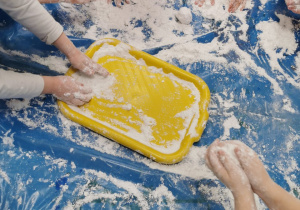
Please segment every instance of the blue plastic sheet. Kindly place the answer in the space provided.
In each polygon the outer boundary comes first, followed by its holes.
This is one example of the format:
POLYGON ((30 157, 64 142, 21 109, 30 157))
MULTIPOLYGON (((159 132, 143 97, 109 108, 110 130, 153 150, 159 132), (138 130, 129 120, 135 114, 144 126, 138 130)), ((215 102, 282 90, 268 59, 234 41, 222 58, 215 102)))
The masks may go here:
MULTIPOLYGON (((224 185, 214 178, 197 179, 172 171, 173 166, 163 167, 153 167, 151 161, 136 153, 98 135, 87 129, 67 120, 60 114, 54 97, 48 95, 29 100, 0 100, 0 209, 63 209, 67 207, 87 209, 222 209, 232 205, 232 198, 224 185), (112 153, 98 148, 108 146, 112 153)), ((240 128, 230 128, 228 138, 241 140, 252 148, 259 154, 275 182, 299 198, 300 173, 299 169, 300 107, 299 88, 283 79, 279 80, 279 73, 272 70, 267 53, 258 44, 256 25, 262 21, 279 21, 277 14, 282 14, 293 19, 295 38, 299 43, 298 16, 287 10, 284 1, 267 1, 263 9, 260 1, 254 1, 252 9, 247 11, 247 41, 240 39, 240 31, 231 31, 239 48, 250 56, 257 66, 265 69, 266 73, 276 80, 284 94, 276 94, 269 81, 250 68, 247 77, 231 66, 227 68, 213 62, 201 61, 182 65, 179 58, 168 61, 202 78, 209 86, 211 93, 210 117, 200 141, 194 144, 194 147, 205 148, 217 138, 224 135, 224 122, 233 114, 238 121, 240 128), (287 98, 295 111, 291 112, 282 108, 287 102, 287 98), (236 106, 226 106, 225 101, 229 101, 236 106)), ((28 72, 46 75, 55 75, 62 74, 39 63, 21 55, 38 55, 42 57, 54 56, 63 57, 53 46, 47 46, 0 10, 0 68, 8 70, 13 69, 23 72, 28 72), (16 51, 24 54, 11 54, 16 51)), ((221 43, 227 43, 229 34, 224 32, 224 27, 219 20, 205 19, 200 14, 193 14, 194 40, 201 43, 209 43, 216 39, 221 43), (203 28, 199 22, 209 22, 212 27, 208 30, 203 28)), ((69 37, 77 47, 86 48, 96 40, 83 38, 79 33, 73 32, 69 14, 61 10, 58 4, 46 5, 49 12, 71 33, 69 37)), ((296 66, 295 59, 300 45, 293 54, 287 54, 278 61, 284 72, 299 83, 298 74, 292 69, 296 66)), ((178 44, 174 43, 142 50, 155 55, 178 44)), ((142 21, 134 20, 136 27, 142 27, 146 42, 151 36, 151 28, 142 21)), ((229 63, 236 62, 241 56, 234 51, 222 55, 229 63)), ((228 24, 239 26, 240 22, 238 16, 232 15, 226 20, 228 24)), ((122 31, 112 27, 116 38, 122 38, 122 31)), ((182 6, 181 1, 177 1, 171 6, 177 10, 182 6)), ((84 22, 86 28, 92 27, 93 22, 84 22)), ((264 208, 262 203, 260 208, 264 208)))

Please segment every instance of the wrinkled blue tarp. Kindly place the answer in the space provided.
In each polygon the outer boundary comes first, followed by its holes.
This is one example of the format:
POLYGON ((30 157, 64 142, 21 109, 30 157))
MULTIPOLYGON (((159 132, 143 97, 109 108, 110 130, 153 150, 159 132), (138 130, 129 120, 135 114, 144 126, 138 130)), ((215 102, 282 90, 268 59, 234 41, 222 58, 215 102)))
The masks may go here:
MULTIPOLYGON (((60 117, 55 98, 51 96, 42 96, 30 101, 30 106, 25 109, 13 110, 8 106, 9 100, 0 100, 0 145, 0 169, 6 173, 0 177, 0 209, 60 209, 85 197, 74 190, 87 184, 90 191, 94 191, 116 195, 115 199, 94 199, 81 205, 82 209, 119 208, 127 208, 140 209, 142 201, 137 197, 126 197, 127 192, 112 180, 115 179, 135 184, 151 209, 161 208, 166 209, 173 207, 168 205, 167 197, 162 197, 163 201, 158 205, 148 193, 155 189, 163 183, 174 196, 177 209, 223 209, 223 204, 210 198, 203 189, 216 187, 226 189, 219 181, 207 179, 196 180, 188 178, 182 178, 178 175, 156 169, 152 169, 145 164, 134 159, 139 155, 132 151, 121 146, 113 148, 126 154, 129 159, 100 152, 92 148, 80 145, 77 136, 79 131, 91 144, 98 139, 98 135, 80 126, 71 126, 70 133, 76 141, 71 141, 63 135, 65 131, 60 117), (29 129, 27 124, 23 122, 22 118, 31 119, 35 121, 43 120, 38 127, 29 129), (102 180, 84 170, 89 169, 99 171, 107 175, 102 180), (53 161, 66 160, 67 164, 62 167, 54 166, 53 161), (13 139, 13 146, 1 143, 8 139, 13 139), (51 125, 57 130, 53 133, 53 129, 45 129, 44 125, 51 125), (72 163, 77 166, 74 170, 72 163)), ((210 117, 205 130, 200 141, 193 145, 197 147, 207 146, 224 133, 223 123, 227 113, 232 112, 239 122, 240 128, 230 130, 230 139, 239 139, 251 146, 262 157, 272 178, 284 188, 299 197, 300 174, 299 170, 300 160, 299 154, 300 148, 299 140, 300 132, 300 90, 289 83, 279 81, 280 85, 284 92, 283 96, 274 94, 270 82, 262 78, 254 72, 247 79, 234 69, 219 69, 213 72, 214 63, 199 62, 189 64, 190 72, 202 78, 209 85, 214 105, 210 110, 210 117), (233 102, 238 103, 238 107, 227 107, 217 103, 214 96, 219 93, 225 101, 229 95, 222 95, 224 89, 233 94, 233 102), (292 113, 282 109, 277 109, 272 105, 276 103, 283 104, 284 96, 288 97, 296 111, 292 113), (294 160, 295 167, 290 170, 282 171, 283 166, 290 164, 290 160, 294 160), (291 189, 287 177, 294 177, 293 181, 297 187, 291 189), (292 142, 291 148, 287 149, 287 140, 292 142), (241 97, 242 89, 245 89, 245 97, 241 97), (255 144, 249 142, 248 139, 255 139, 255 144), (251 97, 254 92, 256 97, 251 97)), ((260 48, 254 54, 252 48, 257 45, 257 32, 254 26, 261 21, 270 20, 279 21, 275 13, 283 14, 294 18, 295 30, 295 36, 298 44, 300 35, 297 26, 299 16, 287 10, 283 0, 277 1, 272 0, 268 2, 263 10, 259 10, 260 2, 254 1, 255 6, 248 13, 247 25, 249 25, 247 41, 240 40, 237 31, 232 32, 240 49, 249 54, 257 65, 265 69, 269 75, 276 77, 276 73, 272 72, 265 52, 260 48)), ((36 54, 40 56, 47 56, 51 55, 62 56, 53 46, 47 46, 1 11, 0 12, 0 45, 5 51, 13 50, 20 51, 26 54, 36 54)), ((37 62, 29 62, 24 57, 16 55, 10 56, 0 51, 0 68, 6 69, 11 68, 21 71, 51 75, 60 74, 37 62)), ((219 23, 211 20, 212 27, 218 30, 194 40, 205 43, 217 39, 221 42, 226 42, 226 34, 222 33, 219 23)), ((292 77, 296 75, 292 68, 295 64, 295 57, 300 45, 294 55, 288 55, 279 62, 285 72, 292 77)), ((67 21, 60 19, 58 5, 54 4, 46 6, 56 20, 63 23, 64 27, 68 27, 67 21)), ((75 35, 70 37, 76 46, 87 48, 94 40, 79 38, 75 35)), ((149 53, 155 55, 162 49, 166 49, 172 45, 167 45, 162 47, 143 49, 149 53)), ((233 52, 225 55, 228 62, 235 62, 238 56, 233 52)), ((172 60, 173 64, 186 70, 187 65, 182 65, 176 60, 172 60)), ((233 17, 231 24, 240 24, 233 17)), ((179 2, 173 6, 177 9, 181 6, 179 2)), ((217 196, 222 197, 222 191, 217 196)), ((194 19, 201 18, 194 15, 194 19)))

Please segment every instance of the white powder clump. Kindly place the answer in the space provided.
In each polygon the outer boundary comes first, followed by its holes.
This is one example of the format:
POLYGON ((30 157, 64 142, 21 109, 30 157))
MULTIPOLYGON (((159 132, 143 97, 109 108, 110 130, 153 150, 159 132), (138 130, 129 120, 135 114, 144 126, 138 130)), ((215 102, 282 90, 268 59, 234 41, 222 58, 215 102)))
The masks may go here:
POLYGON ((115 96, 111 87, 113 86, 116 81, 116 80, 113 74, 111 74, 105 78, 97 74, 96 74, 93 76, 92 77, 86 76, 79 72, 77 72, 72 75, 72 77, 73 77, 78 81, 88 86, 92 89, 94 95, 98 98, 103 98, 112 101, 114 100, 115 96))
POLYGON ((29 107, 30 103, 30 99, 23 99, 21 100, 17 99, 12 99, 8 101, 7 100, 6 104, 10 109, 18 111, 22 109, 24 109, 28 107, 29 107))
POLYGON ((224 122, 223 127, 224 125, 224 136, 222 137, 226 138, 230 137, 230 130, 231 128, 240 129, 240 127, 239 123, 237 119, 233 114, 231 117, 227 118, 224 122))
POLYGON ((0 135, 0 139, 1 138, 4 145, 8 145, 10 147, 14 147, 14 143, 13 145, 14 139, 13 140, 14 133, 9 136, 7 135, 9 134, 11 130, 9 130, 4 134, 5 135, 1 137, 0 135))
POLYGON ((188 25, 189 24, 192 22, 192 13, 190 9, 186 7, 181 7, 179 11, 175 14, 175 16, 180 23, 188 25))
POLYGON ((262 32, 258 35, 259 41, 260 39, 260 44, 270 57, 270 60, 271 64, 276 61, 275 59, 284 57, 284 54, 293 54, 297 48, 297 44, 295 38, 293 30, 292 32, 293 26, 291 20, 287 20, 287 17, 280 15, 277 16, 281 19, 279 23, 274 21, 270 22, 261 22, 256 25, 256 29, 261 31, 262 32), (277 51, 281 48, 280 52, 277 51))
POLYGON ((137 60, 129 53, 128 53, 130 49, 130 46, 124 43, 120 43, 116 46, 115 46, 105 43, 99 50, 94 53, 92 60, 96 62, 98 62, 99 58, 103 57, 107 55, 113 56, 120 57, 132 60, 137 60))

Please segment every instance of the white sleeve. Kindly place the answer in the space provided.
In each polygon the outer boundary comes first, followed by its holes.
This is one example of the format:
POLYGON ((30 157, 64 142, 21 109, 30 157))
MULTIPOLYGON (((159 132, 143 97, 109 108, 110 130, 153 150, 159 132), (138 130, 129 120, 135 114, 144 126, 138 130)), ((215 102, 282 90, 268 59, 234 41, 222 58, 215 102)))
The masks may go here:
POLYGON ((0 0, 0 8, 4 10, 7 14, 13 18, 13 19, 21 24, 38 37, 39 39, 48 44, 51 44, 59 38, 63 31, 63 27, 57 22, 54 19, 41 4, 40 4, 38 0, 0 0))
POLYGON ((42 92, 44 88, 44 81, 42 77, 42 76, 26 73, 18 73, 10 71, 0 70, 0 99, 17 98, 32 98, 40 95, 42 92))

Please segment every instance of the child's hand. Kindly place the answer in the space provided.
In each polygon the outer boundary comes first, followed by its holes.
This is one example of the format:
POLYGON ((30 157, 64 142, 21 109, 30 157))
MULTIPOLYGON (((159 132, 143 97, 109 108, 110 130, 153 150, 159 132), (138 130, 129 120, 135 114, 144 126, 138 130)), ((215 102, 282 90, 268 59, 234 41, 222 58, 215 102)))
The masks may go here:
MULTIPOLYGON (((240 11, 241 11, 245 8, 247 0, 230 0, 229 5, 228 11, 231 12, 235 12, 240 6, 240 11)), ((195 4, 199 6, 200 7, 202 7, 205 2, 205 0, 195 0, 195 4)), ((215 4, 215 0, 209 0, 211 1, 211 5, 214 5, 215 4)))
MULTIPOLYGON (((117 7, 121 7, 122 2, 125 2, 126 4, 130 4, 130 0, 115 0, 115 3, 117 7)), ((107 0, 107 3, 110 4, 112 3, 112 0, 107 0)))
POLYGON ((269 176, 263 164, 260 160, 255 152, 247 146, 241 142, 237 141, 228 141, 238 146, 235 148, 235 152, 241 165, 247 176, 250 182, 252 188, 254 192, 255 193, 259 195, 264 192, 264 187, 273 182, 269 176))
POLYGON ((53 41, 53 45, 57 47, 61 52, 65 54, 71 63, 73 67, 79 70, 88 75, 92 75, 95 73, 97 73, 105 77, 109 75, 109 72, 103 67, 97 63, 93 61, 87 56, 74 46, 74 45, 65 34, 66 33, 62 33, 58 39, 54 42, 53 41))
POLYGON ((254 198, 254 194, 251 188, 250 183, 245 173, 241 167, 234 154, 232 146, 235 146, 228 144, 226 140, 226 142, 220 142, 217 138, 208 149, 206 155, 206 162, 208 166, 214 173, 231 191, 234 197, 235 209, 238 210, 255 210, 256 208, 254 198))
POLYGON ((225 144, 228 142, 221 142, 217 139, 211 144, 207 150, 206 157, 206 164, 214 173, 232 192, 234 196, 247 196, 244 194, 249 192, 253 194, 251 188, 250 183, 245 173, 241 167, 237 163, 237 161, 234 161, 233 158, 226 154, 225 149, 226 151, 225 144))
MULTIPOLYGON (((199 5, 197 6, 202 7, 206 0, 195 0, 195 5, 199 5)), ((215 0, 210 0, 212 6, 213 5, 215 4, 215 0)))
POLYGON ((232 12, 235 12, 240 6, 240 11, 241 11, 245 8, 247 0, 230 0, 229 5, 228 12, 234 13, 232 12))
POLYGON ((296 0, 285 0, 286 4, 288 8, 288 9, 297 14, 300 14, 300 1, 296 0))
POLYGON ((52 94, 60 100, 72 105, 80 106, 90 101, 92 97, 92 90, 89 88, 78 82, 73 78, 68 76, 64 76, 48 77, 44 76, 46 77, 43 77, 44 81, 44 89, 42 93, 47 94, 52 94))
POLYGON ((79 70, 88 75, 93 75, 96 73, 97 73, 105 77, 109 76, 109 72, 103 67, 97 63, 93 61, 86 55, 77 49, 74 49, 75 52, 70 53, 70 54, 68 57, 73 67, 79 70))

